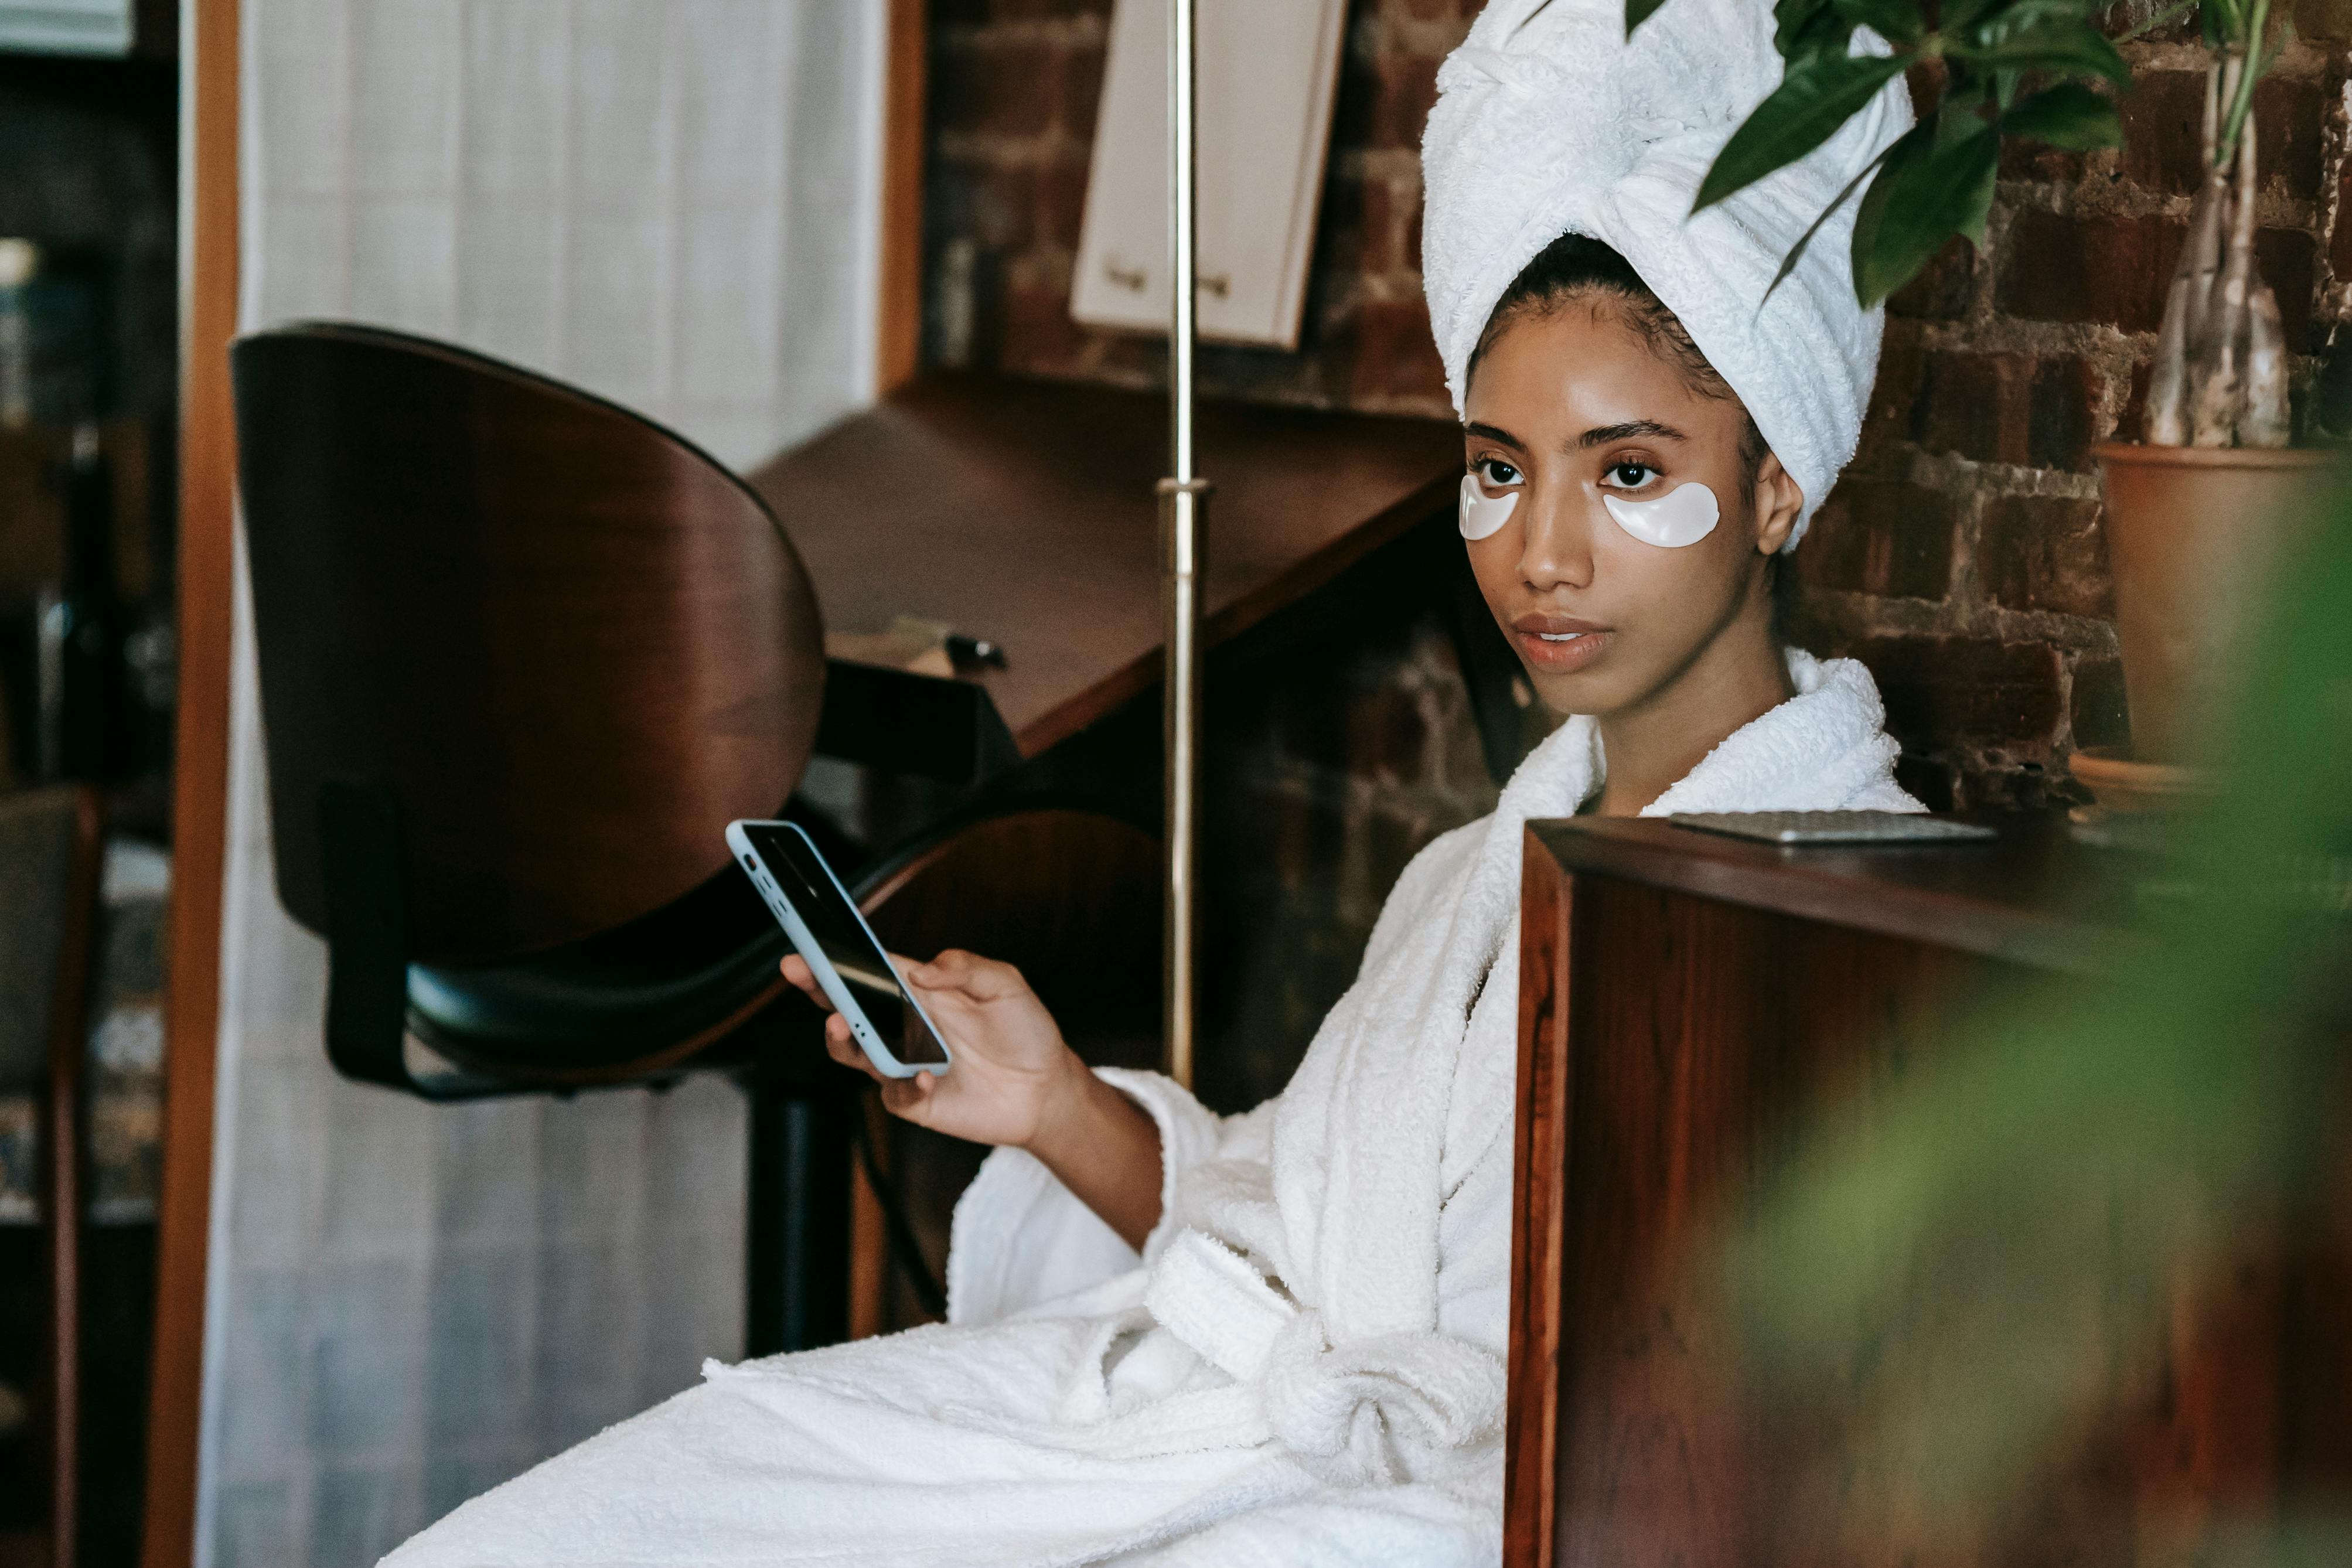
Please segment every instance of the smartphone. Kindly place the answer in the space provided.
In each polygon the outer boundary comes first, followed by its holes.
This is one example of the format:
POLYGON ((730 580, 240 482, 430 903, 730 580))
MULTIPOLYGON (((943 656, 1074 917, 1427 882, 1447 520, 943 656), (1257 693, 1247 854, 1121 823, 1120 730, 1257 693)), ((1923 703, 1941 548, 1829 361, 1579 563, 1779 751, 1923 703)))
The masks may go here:
POLYGON ((789 822, 738 820, 725 830, 729 847, 813 972, 821 989, 848 1024, 853 1038, 881 1074, 897 1078, 945 1073, 952 1064, 950 1053, 852 900, 803 829, 789 822))

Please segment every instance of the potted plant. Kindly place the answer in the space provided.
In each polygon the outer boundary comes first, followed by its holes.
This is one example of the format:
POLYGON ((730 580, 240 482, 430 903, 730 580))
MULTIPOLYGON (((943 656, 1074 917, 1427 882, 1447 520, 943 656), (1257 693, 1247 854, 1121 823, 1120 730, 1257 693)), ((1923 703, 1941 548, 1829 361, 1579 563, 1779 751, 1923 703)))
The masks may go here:
POLYGON ((2106 537, 2134 740, 2132 763, 2100 757, 2111 793, 2161 782, 2128 776, 2190 757, 2208 699, 2231 667, 2251 603, 2288 536, 2309 526, 2333 460, 2328 452, 2290 448, 2289 363, 2275 299, 2255 264, 2256 123, 2250 111, 2254 85, 2285 40, 2269 36, 2269 0, 2206 0, 2201 12, 2209 51, 2202 135, 2204 171, 2155 347, 2142 443, 2111 442, 2099 447, 2106 537))
MULTIPOLYGON (((2289 366, 2275 300, 2255 264, 2255 82, 2275 60, 2288 29, 2272 26, 2269 0, 2205 0, 2200 15, 2209 54, 2202 179, 2157 340, 2143 443, 2109 442, 2099 448, 2120 644, 2135 739, 2135 767, 2178 763, 2187 752, 2202 695, 2230 661, 2247 601, 2285 531, 2303 525, 2329 455, 2290 449, 2289 366)), ((1980 246, 2004 141, 2024 141, 2077 152, 2119 144, 2122 128, 2107 89, 2128 90, 2131 72, 2115 45, 2173 22, 2197 0, 2178 0, 2116 41, 2095 25, 2105 5, 2079 0, 1780 0, 1775 44, 1787 64, 1783 81, 1733 133, 1702 184, 1696 205, 1716 203, 1820 146, 1898 73, 1932 61, 1945 77, 1936 110, 1892 145, 1831 205, 1859 199, 1851 243, 1853 288, 1867 306, 1909 282, 1955 234, 1980 246), (1887 42, 1888 53, 1853 53, 1854 33, 1866 26, 1887 42)), ((1664 0, 1627 0, 1629 32, 1664 0)), ((1820 226, 1818 221, 1783 263, 1783 277, 1820 226)))

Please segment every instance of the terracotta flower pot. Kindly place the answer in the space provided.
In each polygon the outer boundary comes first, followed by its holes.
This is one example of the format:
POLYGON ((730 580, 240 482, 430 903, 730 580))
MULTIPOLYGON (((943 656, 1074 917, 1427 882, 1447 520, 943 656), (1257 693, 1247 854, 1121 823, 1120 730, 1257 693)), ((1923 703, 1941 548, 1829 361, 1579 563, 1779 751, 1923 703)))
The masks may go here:
POLYGON ((2133 759, 2168 764, 2194 761, 2208 709, 2225 691, 2239 665, 2250 613, 2283 546, 2315 523, 2331 479, 2343 468, 2340 453, 2301 449, 2197 448, 2110 443, 2097 447, 2105 499, 2104 522, 2132 735, 2133 759))

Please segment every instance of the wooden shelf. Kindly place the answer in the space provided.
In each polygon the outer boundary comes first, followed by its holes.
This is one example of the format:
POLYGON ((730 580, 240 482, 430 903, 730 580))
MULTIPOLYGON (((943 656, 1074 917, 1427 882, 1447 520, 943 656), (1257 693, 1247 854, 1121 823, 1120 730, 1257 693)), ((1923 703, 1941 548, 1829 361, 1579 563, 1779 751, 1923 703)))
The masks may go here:
POLYGON ((1765 912, 1837 923, 1901 940, 1931 943, 2032 967, 2088 975, 2108 972, 2146 941, 2131 921, 2148 878, 2162 885, 2168 868, 2074 842, 2063 817, 1992 818, 2001 834, 1996 841, 1939 845, 1784 847, 1695 830, 1655 818, 1580 818, 1530 823, 1530 841, 1569 874, 1594 873, 1765 912))
MULTIPOLYGON (((1162 639, 1154 481, 1166 470, 1166 404, 1163 395, 1045 381, 940 374, 915 383, 757 469, 749 480, 774 510, 809 567, 829 631, 878 633, 901 615, 933 620, 1003 645, 1008 663, 949 682, 894 672, 882 683, 837 660, 820 750, 852 755, 896 716, 889 692, 902 682, 975 688, 993 714, 960 722, 953 744, 978 766, 1034 757, 1149 689, 1159 681, 1162 639)), ((1199 467, 1216 487, 1210 509, 1207 639, 1212 647, 1253 627, 1453 502, 1462 462, 1459 429, 1448 422, 1215 403, 1200 410, 1199 467)))

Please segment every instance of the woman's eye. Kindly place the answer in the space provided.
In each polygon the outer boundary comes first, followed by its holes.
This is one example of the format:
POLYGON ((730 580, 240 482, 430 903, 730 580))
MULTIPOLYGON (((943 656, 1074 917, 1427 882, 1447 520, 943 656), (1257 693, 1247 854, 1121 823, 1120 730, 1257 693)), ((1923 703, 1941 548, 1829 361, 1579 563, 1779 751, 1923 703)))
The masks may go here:
POLYGON ((1479 459, 1473 465, 1474 470, 1487 486, 1497 489, 1507 489, 1521 483, 1523 477, 1514 466, 1498 458, 1488 458, 1479 459))
POLYGON ((1632 462, 1613 464, 1607 472, 1612 488, 1630 490, 1643 489, 1658 477, 1658 471, 1643 464, 1632 462))

